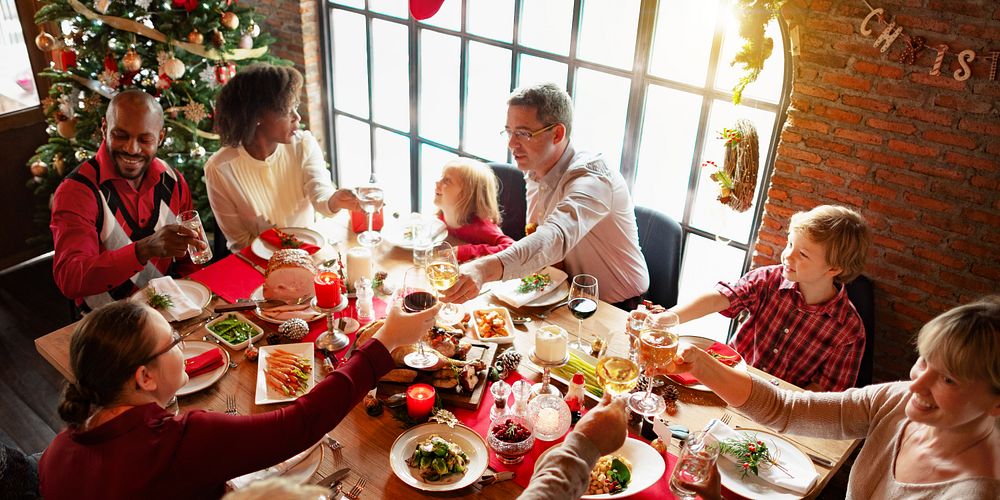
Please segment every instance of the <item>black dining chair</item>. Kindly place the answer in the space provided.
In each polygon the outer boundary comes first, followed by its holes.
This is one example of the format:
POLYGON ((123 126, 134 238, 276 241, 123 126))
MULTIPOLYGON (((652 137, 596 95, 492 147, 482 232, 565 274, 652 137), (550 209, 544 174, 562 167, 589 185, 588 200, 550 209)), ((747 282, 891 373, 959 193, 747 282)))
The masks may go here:
POLYGON ((41 454, 27 455, 19 449, 0 443, 0 498, 23 499, 32 499, 41 498, 39 493, 38 466, 38 460, 41 454))
POLYGON ((864 327, 866 340, 864 352, 855 386, 861 387, 871 384, 873 375, 875 333, 876 324, 875 313, 875 300, 874 285, 872 281, 864 275, 861 275, 846 285, 848 297, 860 316, 864 327))
POLYGON ((677 304, 681 260, 682 230, 680 224, 664 214, 646 207, 636 206, 635 211, 639 244, 648 269, 650 285, 644 297, 656 304, 669 308, 677 304))
POLYGON ((515 240, 519 240, 525 236, 526 213, 526 185, 523 173, 513 165, 499 162, 491 162, 489 165, 499 181, 499 187, 498 200, 502 216, 501 229, 503 233, 515 240))

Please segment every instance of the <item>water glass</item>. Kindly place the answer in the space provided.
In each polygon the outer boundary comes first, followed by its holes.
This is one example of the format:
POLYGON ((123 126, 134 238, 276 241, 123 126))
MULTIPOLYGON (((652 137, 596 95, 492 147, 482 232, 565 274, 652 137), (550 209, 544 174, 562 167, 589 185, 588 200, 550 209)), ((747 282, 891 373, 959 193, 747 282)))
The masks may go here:
POLYGON ((694 500, 697 494, 683 487, 683 483, 701 483, 707 480, 711 471, 716 465, 720 450, 718 441, 711 435, 703 431, 698 431, 690 434, 688 438, 682 442, 679 455, 670 479, 669 486, 671 493, 681 500, 694 500))
POLYGON ((423 223, 421 216, 418 214, 412 219, 410 228, 412 236, 412 244, 413 262, 415 266, 425 267, 430 263, 431 255, 434 245, 431 233, 432 227, 423 223))
POLYGON ((179 213, 175 222, 183 227, 193 230, 197 236, 205 245, 205 249, 199 250, 195 245, 188 245, 188 253, 193 263, 198 264, 204 264, 209 262, 213 256, 201 219, 197 211, 193 210, 179 213))

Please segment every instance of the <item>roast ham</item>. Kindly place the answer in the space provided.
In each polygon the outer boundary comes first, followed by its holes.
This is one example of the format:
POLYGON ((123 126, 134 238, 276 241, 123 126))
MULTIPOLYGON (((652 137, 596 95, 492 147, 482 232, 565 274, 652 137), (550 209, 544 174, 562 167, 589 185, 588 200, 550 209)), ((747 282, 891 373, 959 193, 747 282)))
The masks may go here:
POLYGON ((300 298, 311 298, 314 294, 314 278, 317 271, 308 253, 300 249, 282 249, 274 252, 268 263, 262 292, 264 299, 270 300, 275 299, 295 304, 300 298))

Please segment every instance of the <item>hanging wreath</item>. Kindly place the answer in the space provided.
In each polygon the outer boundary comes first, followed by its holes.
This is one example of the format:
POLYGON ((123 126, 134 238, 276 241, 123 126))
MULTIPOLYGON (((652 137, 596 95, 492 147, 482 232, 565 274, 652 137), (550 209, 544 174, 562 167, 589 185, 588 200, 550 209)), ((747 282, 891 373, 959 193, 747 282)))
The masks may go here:
POLYGON ((736 122, 734 129, 724 128, 719 137, 725 141, 726 154, 722 169, 714 161, 707 161, 702 164, 703 167, 710 167, 716 169, 709 177, 719 185, 720 193, 717 200, 738 212, 744 212, 751 207, 756 186, 759 161, 758 135, 754 126, 749 120, 741 119, 736 122))

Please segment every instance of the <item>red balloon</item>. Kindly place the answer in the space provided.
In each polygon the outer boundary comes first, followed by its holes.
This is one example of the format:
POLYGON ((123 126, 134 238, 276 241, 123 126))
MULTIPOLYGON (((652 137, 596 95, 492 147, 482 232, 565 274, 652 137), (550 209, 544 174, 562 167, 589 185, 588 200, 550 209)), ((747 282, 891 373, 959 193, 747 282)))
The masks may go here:
POLYGON ((418 20, 423 20, 431 17, 437 13, 441 6, 444 0, 409 0, 409 9, 413 17, 418 20))

